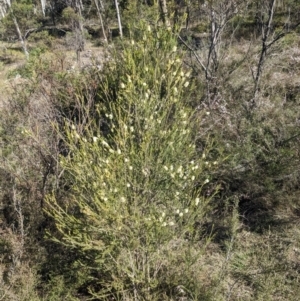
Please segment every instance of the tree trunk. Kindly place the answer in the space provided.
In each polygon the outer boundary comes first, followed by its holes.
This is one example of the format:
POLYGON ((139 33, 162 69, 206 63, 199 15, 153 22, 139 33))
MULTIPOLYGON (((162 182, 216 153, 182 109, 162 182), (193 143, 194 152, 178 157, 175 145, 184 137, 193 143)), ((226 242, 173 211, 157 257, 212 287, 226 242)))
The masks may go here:
POLYGON ((160 8, 161 18, 164 24, 168 27, 170 27, 170 22, 168 17, 168 13, 167 4, 166 0, 159 0, 159 4, 160 8))
POLYGON ((1 19, 5 17, 6 13, 6 8, 2 5, 1 4, 0 9, 1 19))
POLYGON ((100 6, 103 11, 104 11, 104 5, 102 0, 99 0, 100 6))
POLYGON ((120 37, 123 38, 123 34, 121 20, 119 9, 119 7, 118 0, 115 0, 116 12, 117 12, 118 24, 119 29, 120 37))
MULTIPOLYGON (((104 26, 103 20, 100 9, 98 4, 98 0, 94 0, 98 15, 100 22, 101 27, 103 36, 105 42, 107 42, 107 39, 104 26)), ((100 2, 101 4, 101 1, 100 2)))
POLYGON ((23 50, 25 54, 27 60, 29 58, 29 54, 27 48, 26 42, 22 35, 19 25, 11 7, 11 3, 10 0, 6 0, 6 4, 7 4, 11 11, 13 21, 16 28, 17 33, 22 46, 23 50))
POLYGON ((267 55, 267 51, 270 46, 274 43, 275 39, 269 43, 268 44, 268 39, 270 35, 271 31, 271 27, 273 20, 274 13, 276 2, 276 0, 272 0, 269 7, 268 12, 268 20, 266 24, 262 23, 261 27, 262 33, 262 46, 259 60, 256 73, 254 91, 252 101, 252 106, 255 106, 257 98, 259 94, 259 86, 261 77, 263 70, 265 60, 267 55))
POLYGON ((27 48, 26 42, 23 37, 20 30, 17 20, 14 16, 13 19, 13 21, 15 25, 18 35, 20 41, 24 52, 26 56, 26 60, 27 59, 29 58, 29 54, 27 48))
POLYGON ((41 0, 41 6, 43 15, 45 18, 45 12, 46 0, 41 0))

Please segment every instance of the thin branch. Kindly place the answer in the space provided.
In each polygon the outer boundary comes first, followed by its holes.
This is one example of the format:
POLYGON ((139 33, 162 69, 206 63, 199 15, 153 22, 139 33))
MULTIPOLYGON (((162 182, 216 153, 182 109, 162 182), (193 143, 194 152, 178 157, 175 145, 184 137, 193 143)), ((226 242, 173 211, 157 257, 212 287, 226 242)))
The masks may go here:
POLYGON ((196 51, 185 42, 179 34, 178 36, 179 40, 192 52, 195 57, 197 61, 205 72, 206 73, 208 73, 207 69, 197 54, 196 51))
POLYGON ((259 85, 263 69, 264 63, 267 53, 268 48, 280 38, 277 38, 276 41, 272 40, 272 42, 268 44, 267 43, 271 30, 271 25, 273 21, 274 12, 275 8, 276 0, 272 0, 269 7, 268 16, 268 20, 266 24, 262 24, 262 47, 260 56, 259 61, 257 66, 257 70, 255 78, 255 84, 254 89, 253 96, 251 100, 251 107, 254 107, 256 103, 256 100, 258 96, 259 89, 259 85))

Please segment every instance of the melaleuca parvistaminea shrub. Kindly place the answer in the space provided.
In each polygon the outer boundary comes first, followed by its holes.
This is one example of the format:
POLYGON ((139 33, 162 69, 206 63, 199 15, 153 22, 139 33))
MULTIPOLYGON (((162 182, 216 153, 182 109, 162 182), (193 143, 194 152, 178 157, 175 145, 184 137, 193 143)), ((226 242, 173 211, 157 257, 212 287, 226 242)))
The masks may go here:
MULTIPOLYGON (((198 154, 196 147, 196 135, 200 123, 189 104, 190 77, 183 69, 180 53, 176 48, 176 37, 166 29, 153 29, 148 26, 142 26, 143 37, 139 40, 131 40, 110 64, 110 80, 118 84, 117 99, 105 98, 105 92, 99 108, 99 115, 106 119, 110 129, 104 133, 98 126, 93 125, 86 129, 86 135, 82 136, 76 131, 76 124, 69 129, 67 142, 71 155, 60 160, 65 172, 65 177, 71 185, 67 207, 53 197, 48 198, 49 214, 53 216, 65 244, 70 247, 77 248, 89 259, 90 267, 99 273, 98 282, 103 289, 96 293, 98 297, 105 293, 126 296, 137 300, 142 297, 151 300, 155 297, 167 293, 162 283, 170 283, 166 271, 171 256, 176 256, 178 262, 184 262, 188 253, 194 256, 200 252, 198 231, 195 226, 203 221, 210 205, 211 198, 200 195, 201 187, 209 182, 208 167, 204 153, 198 154), (182 253, 175 252, 170 245, 174 245, 176 249, 182 248, 182 253), (197 248, 193 245, 197 239, 197 248)), ((175 278, 182 286, 194 280, 179 272, 175 278)), ((109 84, 104 77, 102 90, 109 91, 109 84)))

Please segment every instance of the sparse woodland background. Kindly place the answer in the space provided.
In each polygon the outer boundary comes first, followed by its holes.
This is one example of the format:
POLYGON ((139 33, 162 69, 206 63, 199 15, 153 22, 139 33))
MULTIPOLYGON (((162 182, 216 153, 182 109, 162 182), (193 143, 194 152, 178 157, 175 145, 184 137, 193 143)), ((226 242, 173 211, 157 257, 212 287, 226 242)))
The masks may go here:
POLYGON ((300 3, 295 0, 214 0, 186 0, 58 1, 6 0, 0 2, 0 234, 0 300, 11 301, 97 300, 172 301, 299 300, 300 246, 300 75, 300 3))

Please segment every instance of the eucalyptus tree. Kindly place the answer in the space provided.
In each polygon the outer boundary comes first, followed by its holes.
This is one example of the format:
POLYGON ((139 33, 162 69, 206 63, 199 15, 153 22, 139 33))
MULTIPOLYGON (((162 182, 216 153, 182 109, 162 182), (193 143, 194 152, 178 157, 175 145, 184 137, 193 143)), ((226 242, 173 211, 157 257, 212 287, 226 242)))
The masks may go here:
POLYGON ((24 53, 27 58, 29 57, 28 47, 26 41, 26 34, 29 29, 36 25, 36 17, 34 9, 34 4, 29 0, 16 0, 12 2, 8 0, 4 0, 5 2, 1 7, 1 12, 5 15, 2 21, 4 25, 5 31, 7 36, 12 35, 12 36, 16 35, 21 44, 24 53))

